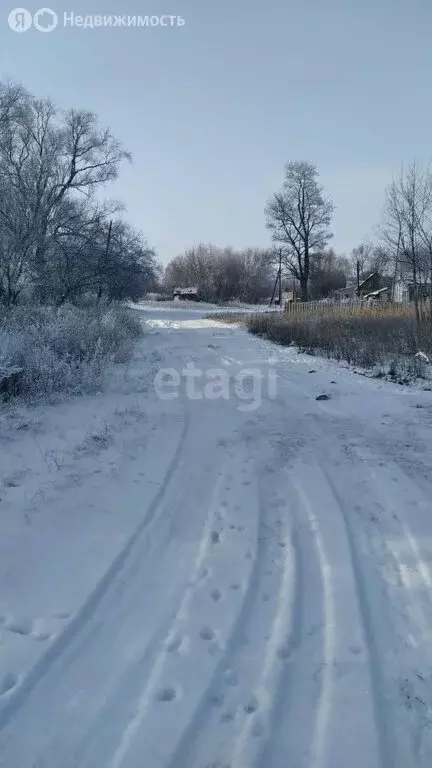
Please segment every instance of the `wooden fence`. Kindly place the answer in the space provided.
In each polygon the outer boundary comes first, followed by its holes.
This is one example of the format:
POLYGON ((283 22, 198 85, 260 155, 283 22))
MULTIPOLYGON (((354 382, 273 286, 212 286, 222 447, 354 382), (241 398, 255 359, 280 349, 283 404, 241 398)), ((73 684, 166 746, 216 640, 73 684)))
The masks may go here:
MULTIPOLYGON (((373 304, 369 304, 365 302, 356 301, 340 303, 329 303, 310 301, 312 302, 287 302, 285 305, 285 313, 292 315, 323 316, 395 316, 414 317, 415 313, 415 309, 413 304, 402 304, 391 302, 377 302, 373 304)), ((425 317, 429 316, 429 306, 425 304, 422 308, 421 314, 425 317)))

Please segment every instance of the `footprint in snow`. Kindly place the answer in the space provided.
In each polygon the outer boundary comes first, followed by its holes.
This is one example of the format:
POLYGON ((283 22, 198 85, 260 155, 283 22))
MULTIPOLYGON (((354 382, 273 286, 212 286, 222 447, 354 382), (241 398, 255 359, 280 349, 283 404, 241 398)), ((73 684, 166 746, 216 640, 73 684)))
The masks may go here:
POLYGON ((24 636, 30 635, 32 631, 33 627, 33 623, 30 619, 8 618, 5 623, 5 628, 12 633, 24 636))
POLYGON ((20 487, 20 483, 16 480, 13 478, 8 478, 3 481, 3 485, 8 488, 16 488, 20 487))
POLYGON ((277 652, 277 656, 282 660, 284 660, 288 659, 291 655, 294 649, 292 644, 289 642, 285 644, 281 646, 280 646, 277 652))
POLYGON ((230 712, 225 712, 227 713, 222 714, 221 719, 220 719, 222 723, 227 723, 231 722, 235 719, 235 715, 234 714, 230 712))
POLYGON ((160 702, 171 702, 175 700, 177 696, 176 690, 172 687, 167 687, 160 690, 157 694, 157 700, 160 702))
POLYGON ((209 627, 203 627, 200 631, 200 638, 206 641, 214 640, 215 638, 215 632, 209 627))
POLYGON ((220 543, 220 534, 216 531, 212 531, 210 538, 211 538, 211 542, 214 544, 216 544, 220 543))
POLYGON ((231 687, 236 687, 238 684, 238 676, 234 670, 229 669, 225 671, 224 677, 225 684, 231 687))
POLYGON ((9 672, 5 674, 0 678, 0 697, 6 694, 15 688, 18 682, 18 678, 12 673, 9 672))
POLYGON ((247 714, 252 714, 258 710, 259 708, 259 704, 257 699, 255 696, 251 696, 251 697, 248 701, 244 706, 244 709, 247 714))
POLYGON ((222 594, 220 590, 216 588, 212 590, 211 595, 212 600, 217 603, 218 602, 221 600, 222 596, 222 594))
POLYGON ((208 568, 203 568, 199 574, 198 577, 198 581, 203 581, 209 577, 210 572, 208 568))
POLYGON ((210 698, 210 702, 212 706, 216 707, 220 707, 223 706, 225 700, 223 695, 221 694, 215 694, 210 698))

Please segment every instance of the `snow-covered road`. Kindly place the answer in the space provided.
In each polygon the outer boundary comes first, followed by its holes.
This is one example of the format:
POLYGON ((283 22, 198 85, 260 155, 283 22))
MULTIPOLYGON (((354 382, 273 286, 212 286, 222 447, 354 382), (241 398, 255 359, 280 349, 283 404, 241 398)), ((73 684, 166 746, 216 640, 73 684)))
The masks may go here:
POLYGON ((358 376, 340 366, 247 336, 242 329, 201 320, 200 311, 142 311, 148 330, 127 376, 113 383, 110 393, 29 414, 15 412, 0 418, 0 767, 8 768, 397 768, 432 765, 432 394, 358 376))

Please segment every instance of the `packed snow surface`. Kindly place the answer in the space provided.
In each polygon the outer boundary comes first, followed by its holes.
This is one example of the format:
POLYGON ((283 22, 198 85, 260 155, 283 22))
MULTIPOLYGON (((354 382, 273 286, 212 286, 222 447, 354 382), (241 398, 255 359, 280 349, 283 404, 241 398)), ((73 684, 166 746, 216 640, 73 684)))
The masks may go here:
POLYGON ((203 319, 206 310, 140 308, 145 334, 127 371, 118 369, 105 393, 45 407, 0 406, 0 768, 394 768, 432 766, 432 393, 360 377, 338 365, 248 336, 243 329, 203 319))

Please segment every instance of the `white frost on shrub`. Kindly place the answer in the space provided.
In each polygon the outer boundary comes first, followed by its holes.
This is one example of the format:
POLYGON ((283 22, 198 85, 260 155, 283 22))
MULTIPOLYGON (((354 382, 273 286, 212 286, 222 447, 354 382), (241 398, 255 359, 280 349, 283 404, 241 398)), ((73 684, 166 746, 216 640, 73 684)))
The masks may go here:
POLYGON ((141 325, 132 312, 122 306, 77 308, 71 305, 65 305, 60 308, 32 306, 18 307, 7 316, 0 327, 0 367, 23 369, 22 387, 24 391, 32 395, 49 395, 59 392, 79 393, 96 391, 101 388, 107 368, 113 363, 126 361, 132 353, 134 343, 141 333, 141 325))

